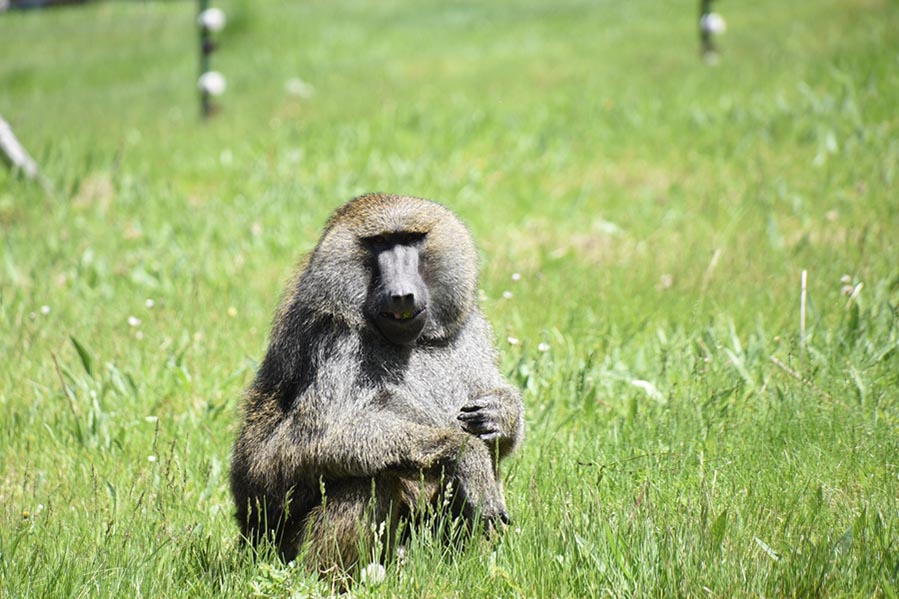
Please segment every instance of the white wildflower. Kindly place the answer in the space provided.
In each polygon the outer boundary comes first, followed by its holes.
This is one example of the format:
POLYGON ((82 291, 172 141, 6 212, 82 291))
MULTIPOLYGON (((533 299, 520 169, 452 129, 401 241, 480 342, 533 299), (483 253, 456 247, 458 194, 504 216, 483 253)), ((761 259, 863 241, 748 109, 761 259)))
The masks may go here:
POLYGON ((512 281, 516 282, 520 281, 521 277, 521 274, 517 272, 516 272, 511 275, 511 277, 512 281))
POLYGON ((138 318, 132 315, 128 317, 127 321, 129 325, 133 327, 137 327, 141 325, 142 321, 138 318))
POLYGON ((153 463, 155 463, 157 460, 157 456, 155 455, 149 455, 147 458, 148 462, 153 463))
POLYGON ((360 578, 363 584, 375 586, 383 582, 386 577, 386 570, 383 565, 376 562, 372 562, 363 568, 360 574, 360 578))
POLYGON ((514 346, 519 345, 520 341, 518 338, 512 336, 508 336, 507 339, 507 343, 514 346))
POLYGON ((651 398, 659 402, 664 402, 664 396, 653 383, 645 380, 640 380, 639 379, 630 381, 632 385, 641 389, 651 398))
POLYGON ((542 342, 538 344, 537 348, 539 352, 544 353, 548 352, 550 350, 550 346, 547 342, 542 342))
POLYGON ((145 304, 146 308, 151 309, 155 306, 155 303, 153 299, 148 298, 145 300, 145 304))
POLYGON ((852 279, 850 275, 849 274, 845 274, 841 276, 840 281, 843 285, 847 285, 851 283, 852 279))
POLYGON ((502 292, 502 297, 507 300, 512 298, 513 296, 512 292, 508 290, 506 290, 502 292))
POLYGON ((40 309, 41 314, 46 315, 50 314, 51 310, 50 306, 46 305, 42 305, 40 309))
POLYGON ((292 77, 285 82, 285 91, 290 95, 303 99, 307 99, 313 96, 315 91, 313 86, 298 77, 292 77))
POLYGON ((592 224, 592 229, 610 236, 614 236, 622 233, 623 231, 620 226, 613 222, 601 218, 596 220, 592 224))
POLYGON ((218 96, 223 94, 226 89, 226 81, 224 76, 220 73, 216 71, 207 71, 200 76, 198 80, 198 85, 199 89, 213 96, 218 96))

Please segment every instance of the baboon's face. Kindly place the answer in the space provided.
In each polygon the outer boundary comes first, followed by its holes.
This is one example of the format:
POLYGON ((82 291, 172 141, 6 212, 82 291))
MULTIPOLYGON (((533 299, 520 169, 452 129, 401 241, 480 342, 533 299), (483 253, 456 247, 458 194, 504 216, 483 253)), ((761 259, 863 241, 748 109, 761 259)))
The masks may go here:
POLYGON ((428 323, 430 294, 422 275, 422 247, 426 238, 426 233, 410 232, 392 232, 364 238, 362 242, 370 254, 373 276, 365 306, 366 318, 392 343, 398 345, 410 345, 419 338, 428 323))

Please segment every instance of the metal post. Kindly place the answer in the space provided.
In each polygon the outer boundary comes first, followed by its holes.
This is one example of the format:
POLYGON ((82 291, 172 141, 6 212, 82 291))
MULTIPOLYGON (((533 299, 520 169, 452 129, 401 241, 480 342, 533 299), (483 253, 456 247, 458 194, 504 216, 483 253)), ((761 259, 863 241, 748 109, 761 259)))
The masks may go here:
MULTIPOLYGON (((211 38, 211 32, 205 27, 199 26, 200 38, 200 77, 209 71, 210 55, 214 48, 214 44, 211 38)), ((201 114, 203 118, 208 118, 211 113, 211 101, 209 92, 205 89, 200 89, 201 114)), ((208 8, 209 0, 199 0, 199 14, 202 14, 208 8)))
POLYGON ((714 0, 701 0, 700 7, 699 25, 701 46, 701 54, 704 61, 710 65, 715 65, 718 61, 718 50, 715 42, 715 38, 725 33, 727 25, 722 15, 714 12, 712 7, 714 0))
POLYGON ((699 23, 701 47, 701 53, 704 58, 714 57, 717 53, 713 38, 713 35, 709 28, 704 25, 708 16, 712 11, 712 6, 713 0, 700 0, 700 16, 699 23))

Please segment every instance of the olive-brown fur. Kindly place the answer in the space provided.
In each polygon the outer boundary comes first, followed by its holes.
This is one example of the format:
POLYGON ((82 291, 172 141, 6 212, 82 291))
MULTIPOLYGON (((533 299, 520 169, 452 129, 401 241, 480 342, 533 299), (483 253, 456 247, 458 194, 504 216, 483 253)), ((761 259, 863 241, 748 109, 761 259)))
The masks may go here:
POLYGON ((233 450, 231 480, 238 524, 249 542, 272 541, 288 561, 307 543, 307 564, 316 570, 349 569, 372 555, 359 556, 358 549, 379 525, 392 540, 399 522, 413 517, 417 509, 438 500, 447 481, 462 516, 495 525, 507 518, 498 465, 519 443, 523 432, 523 412, 519 394, 498 371, 491 330, 477 306, 477 254, 469 232, 454 214, 439 204, 413 197, 369 194, 350 201, 334 212, 308 262, 286 292, 273 324, 268 351, 243 401, 241 428, 233 450), (410 345, 393 345, 369 322, 363 309, 376 273, 363 239, 405 232, 425 235, 419 254, 419 271, 430 293, 428 321, 420 337, 410 345), (488 437, 480 427, 491 427, 496 433, 488 437))

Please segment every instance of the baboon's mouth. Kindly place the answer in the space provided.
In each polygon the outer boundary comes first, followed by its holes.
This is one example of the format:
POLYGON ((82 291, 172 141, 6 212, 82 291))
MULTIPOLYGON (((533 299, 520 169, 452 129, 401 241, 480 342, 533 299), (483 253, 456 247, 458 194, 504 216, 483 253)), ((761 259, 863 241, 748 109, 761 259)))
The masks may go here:
POLYGON ((400 322, 415 319, 425 311, 425 308, 421 308, 417 310, 401 312, 381 312, 380 315, 384 318, 400 322))

